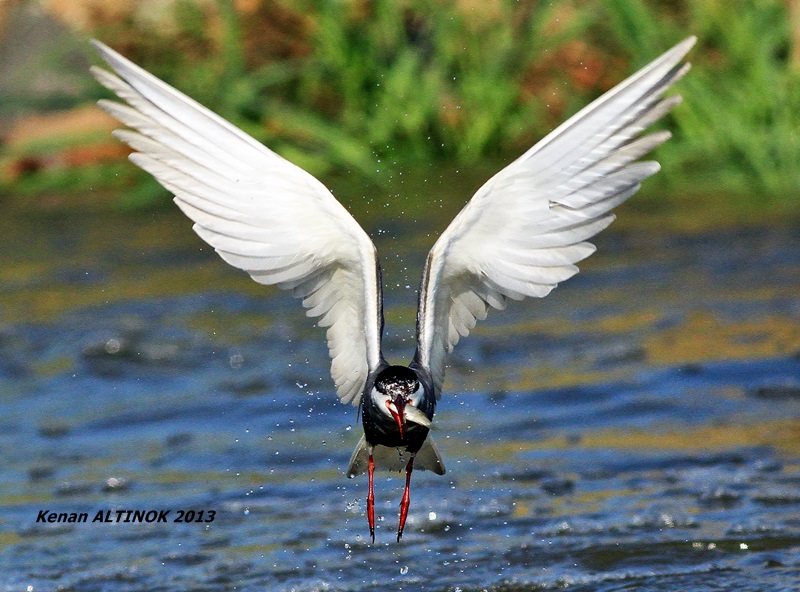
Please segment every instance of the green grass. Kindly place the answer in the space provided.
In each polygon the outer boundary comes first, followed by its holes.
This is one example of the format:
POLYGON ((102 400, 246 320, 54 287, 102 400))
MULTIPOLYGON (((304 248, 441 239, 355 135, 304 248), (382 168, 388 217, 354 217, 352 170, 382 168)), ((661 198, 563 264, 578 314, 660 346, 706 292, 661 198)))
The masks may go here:
POLYGON ((728 195, 757 207, 797 202, 800 182, 800 65, 793 58, 795 35, 785 2, 778 0, 694 0, 680 3, 642 0, 460 1, 407 0, 266 2, 244 18, 229 0, 210 5, 181 0, 175 4, 178 32, 142 31, 136 22, 111 23, 94 32, 137 62, 215 110, 294 162, 323 178, 348 173, 379 184, 399 171, 430 166, 471 167, 478 163, 510 161, 572 113, 689 34, 697 35, 700 41, 690 56, 695 68, 678 87, 685 100, 664 123, 675 136, 656 152, 663 172, 646 184, 646 193, 660 197, 703 193, 724 200, 728 195))
POLYGON ((671 115, 675 138, 660 149, 659 157, 668 174, 663 176, 667 188, 674 191, 725 194, 748 197, 754 204, 776 200, 798 201, 800 185, 800 64, 791 62, 792 32, 785 3, 776 1, 738 0, 722 3, 711 0, 694 0, 680 18, 667 18, 639 0, 613 0, 607 4, 611 34, 623 44, 630 55, 649 55, 662 37, 661 30, 672 32, 685 20, 687 28, 701 40, 691 57, 696 66, 681 84, 684 103, 671 115), (627 35, 633 29, 637 35, 627 35))
POLYGON ((28 200, 38 208, 42 208, 41 197, 52 196, 58 198, 55 203, 70 203, 85 207, 89 202, 107 199, 109 195, 115 196, 114 205, 117 209, 133 210, 156 206, 169 201, 165 196, 165 192, 150 175, 134 167, 126 161, 109 163, 105 162, 76 167, 59 166, 46 169, 36 174, 25 175, 14 185, 13 192, 8 192, 16 200, 28 200))

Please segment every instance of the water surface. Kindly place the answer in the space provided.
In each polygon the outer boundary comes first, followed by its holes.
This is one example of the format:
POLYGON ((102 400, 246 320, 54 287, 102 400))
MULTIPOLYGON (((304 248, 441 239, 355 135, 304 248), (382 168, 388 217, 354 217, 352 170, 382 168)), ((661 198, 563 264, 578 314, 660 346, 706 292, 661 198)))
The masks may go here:
MULTIPOLYGON (((455 349, 434 434, 448 467, 445 477, 415 472, 409 520, 402 543, 393 542, 403 476, 382 474, 376 481, 377 542, 369 545, 365 513, 366 479, 347 480, 344 469, 361 431, 354 408, 337 403, 332 390, 323 335, 286 294, 256 285, 203 247, 179 213, 68 217, 16 216, 0 224, 0 590, 342 590, 520 591, 525 590, 791 590, 800 579, 800 233, 791 227, 735 229, 690 234, 614 229, 598 238, 598 253, 583 265, 583 271, 543 300, 515 304, 491 317, 455 349), (214 511, 213 523, 36 523, 40 510, 69 513, 127 510, 214 511)), ((387 290, 387 348, 398 363, 413 353, 415 293, 421 263, 442 221, 379 224, 374 217, 365 224, 379 244, 387 290)))

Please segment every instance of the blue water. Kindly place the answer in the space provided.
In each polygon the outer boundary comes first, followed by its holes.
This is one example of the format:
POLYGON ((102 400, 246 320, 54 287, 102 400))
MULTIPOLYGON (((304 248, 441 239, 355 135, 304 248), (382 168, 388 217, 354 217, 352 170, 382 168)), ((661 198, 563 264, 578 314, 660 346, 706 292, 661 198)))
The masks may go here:
MULTIPOLYGON (((415 472, 408 525, 402 543, 393 541, 403 475, 382 475, 376 480, 377 544, 370 545, 365 514, 366 479, 346 479, 344 469, 361 430, 355 412, 332 395, 324 338, 287 294, 257 286, 204 249, 178 214, 165 213, 71 218, 21 217, 0 225, 0 590, 132 591, 137 590, 420 590, 443 591, 794 590, 800 577, 800 234, 790 227, 761 227, 689 234, 614 229, 597 240, 599 249, 580 274, 542 301, 514 304, 491 318, 457 346, 433 432, 449 470, 444 477, 415 472), (167 510, 172 521, 182 509, 214 514, 212 523, 91 523, 98 511, 167 510), (36 523, 41 511, 88 513, 88 524, 36 523)), ((401 363, 412 354, 416 280, 432 230, 399 225, 386 232, 373 225, 387 281, 387 347, 401 363)))

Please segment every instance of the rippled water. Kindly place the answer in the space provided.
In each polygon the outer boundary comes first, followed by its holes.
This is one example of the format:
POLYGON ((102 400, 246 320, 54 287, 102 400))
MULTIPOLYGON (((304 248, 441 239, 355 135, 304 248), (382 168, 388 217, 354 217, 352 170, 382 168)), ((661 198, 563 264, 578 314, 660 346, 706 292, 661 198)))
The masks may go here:
MULTIPOLYGON (((457 348, 437 416, 435 437, 448 465, 445 477, 415 472, 409 521, 402 543, 393 542, 403 476, 382 474, 376 481, 377 543, 369 545, 365 511, 366 479, 348 480, 343 473, 360 431, 354 409, 338 403, 332 393, 323 336, 284 293, 261 288, 220 262, 190 234, 186 221, 171 212, 127 217, 19 218, 0 224, 0 590, 425 590, 440 591, 793 590, 800 579, 800 231, 786 227, 674 235, 634 229, 605 233, 583 271, 544 300, 519 304, 494 315, 457 348), (91 523, 97 513, 111 510, 202 511, 210 523, 91 523), (89 524, 36 523, 41 511, 88 513, 89 524)), ((421 262, 433 239, 400 226, 374 232, 384 255, 389 349, 403 362, 413 351, 414 291, 421 262)))

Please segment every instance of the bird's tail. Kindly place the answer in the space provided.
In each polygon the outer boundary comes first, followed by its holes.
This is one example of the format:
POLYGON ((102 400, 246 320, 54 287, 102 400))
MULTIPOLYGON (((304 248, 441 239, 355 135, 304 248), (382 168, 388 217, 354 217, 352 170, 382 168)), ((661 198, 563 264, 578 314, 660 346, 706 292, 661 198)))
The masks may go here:
MULTIPOLYGON (((446 470, 441 456, 429 434, 414 458, 414 470, 429 470, 440 475, 445 474, 446 470)), ((403 450, 376 445, 373 450, 373 458, 377 469, 395 471, 400 472, 404 470, 410 458, 409 454, 403 450)), ((362 436, 355 448, 350 460, 347 471, 347 476, 351 478, 366 473, 369 455, 366 439, 362 436)))

